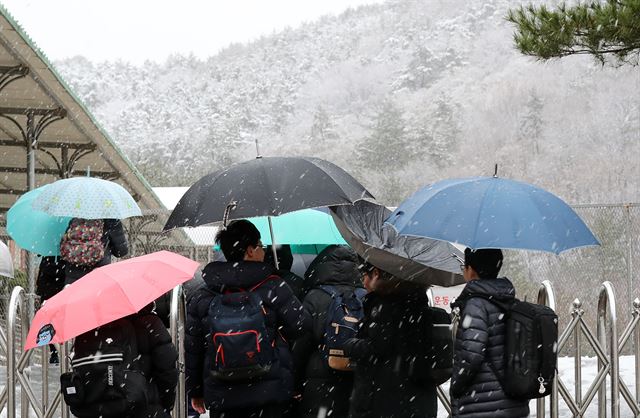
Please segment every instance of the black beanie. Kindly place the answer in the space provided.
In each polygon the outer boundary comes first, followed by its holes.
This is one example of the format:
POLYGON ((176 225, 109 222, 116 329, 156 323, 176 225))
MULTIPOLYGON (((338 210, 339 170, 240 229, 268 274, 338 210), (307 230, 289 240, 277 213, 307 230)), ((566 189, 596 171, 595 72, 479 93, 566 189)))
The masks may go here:
POLYGON ((465 265, 474 269, 480 278, 495 278, 497 277, 503 262, 503 252, 499 249, 482 249, 474 250, 470 248, 465 248, 465 265))

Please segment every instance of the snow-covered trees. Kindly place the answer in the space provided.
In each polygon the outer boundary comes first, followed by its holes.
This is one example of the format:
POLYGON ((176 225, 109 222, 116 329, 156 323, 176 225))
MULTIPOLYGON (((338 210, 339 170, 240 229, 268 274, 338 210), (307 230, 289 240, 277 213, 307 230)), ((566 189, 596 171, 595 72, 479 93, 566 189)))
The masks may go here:
POLYGON ((174 55, 162 63, 148 62, 138 67, 121 62, 92 63, 81 57, 55 63, 58 69, 110 134, 153 185, 189 185, 202 175, 235 162, 255 157, 255 140, 259 141, 262 155, 311 155, 328 159, 350 171, 381 200, 392 205, 421 185, 448 177, 491 174, 496 161, 502 175, 539 184, 574 202, 640 200, 640 167, 636 161, 640 145, 640 83, 636 68, 627 66, 613 70, 596 64, 589 58, 574 57, 541 65, 524 58, 512 46, 512 27, 504 18, 512 4, 510 0, 445 0, 422 2, 399 0, 351 10, 338 17, 329 17, 264 37, 247 45, 236 44, 207 59, 174 55))

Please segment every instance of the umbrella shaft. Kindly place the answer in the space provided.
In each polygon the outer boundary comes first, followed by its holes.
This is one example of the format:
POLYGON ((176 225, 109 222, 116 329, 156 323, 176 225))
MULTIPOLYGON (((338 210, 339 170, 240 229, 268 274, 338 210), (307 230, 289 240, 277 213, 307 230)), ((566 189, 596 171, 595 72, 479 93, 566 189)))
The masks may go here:
POLYGON ((273 254, 274 260, 274 262, 276 270, 279 270, 279 263, 277 255, 275 239, 274 233, 273 229, 271 216, 268 216, 268 222, 271 240, 271 246, 273 254))

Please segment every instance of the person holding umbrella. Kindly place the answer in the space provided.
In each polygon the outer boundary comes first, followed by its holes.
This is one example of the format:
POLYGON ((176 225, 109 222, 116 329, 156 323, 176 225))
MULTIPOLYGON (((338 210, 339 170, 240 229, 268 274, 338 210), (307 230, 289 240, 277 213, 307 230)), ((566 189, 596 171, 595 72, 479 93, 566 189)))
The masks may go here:
POLYGON ((420 360, 428 358, 431 343, 428 339, 431 322, 427 294, 427 286, 421 283, 402 280, 367 262, 363 262, 360 266, 364 286, 369 291, 364 301, 364 320, 357 337, 347 340, 344 353, 356 363, 353 389, 349 414, 349 418, 380 418, 387 417, 426 418, 436 418, 437 412, 436 385, 427 379, 428 370, 424 367, 428 363, 420 360))
POLYGON ((126 256, 129 250, 128 243, 121 221, 117 219, 99 219, 93 220, 77 218, 73 218, 61 241, 60 247, 63 260, 67 261, 64 268, 65 276, 65 285, 71 284, 94 269, 111 263, 112 255, 119 258, 126 256))
POLYGON ((247 220, 236 220, 223 227, 216 239, 227 261, 209 263, 203 270, 202 276, 206 286, 195 291, 187 306, 187 322, 185 327, 186 383, 188 394, 196 411, 203 414, 208 408, 212 417, 270 418, 282 416, 285 405, 292 399, 293 381, 292 360, 288 341, 292 341, 308 328, 310 320, 289 286, 277 275, 274 267, 264 262, 265 252, 258 229, 247 220))
POLYGON ((152 302, 137 313, 101 326, 76 337, 74 344, 74 355, 71 363, 74 368, 73 377, 67 379, 64 374, 61 380, 63 393, 75 416, 85 418, 113 417, 122 418, 170 418, 170 413, 174 406, 178 376, 177 362, 178 354, 169 334, 162 321, 154 312, 154 303, 152 302), (81 402, 74 402, 73 392, 79 393, 81 389, 85 393, 81 402), (107 385, 104 384, 105 363, 110 365, 112 369, 107 369, 107 385), (117 397, 126 392, 126 402, 117 402, 117 397), (82 389, 76 388, 79 379, 83 379, 82 389), (122 387, 119 391, 114 391, 110 386, 122 387), (121 358, 120 362, 114 360, 121 358))
MULTIPOLYGON (((301 394, 297 418, 315 418, 322 415, 321 411, 331 412, 330 416, 345 417, 349 409, 349 399, 353 384, 353 372, 349 370, 337 370, 332 368, 328 360, 328 352, 327 335, 336 335, 332 330, 327 329, 335 319, 332 314, 338 302, 345 308, 345 300, 356 297, 360 301, 364 293, 357 268, 359 262, 356 252, 347 246, 339 245, 330 245, 321 252, 310 265, 305 274, 306 281, 313 284, 303 301, 303 306, 309 313, 313 321, 313 328, 294 343, 293 349, 296 377, 296 392, 301 394)), ((340 313, 345 312, 340 308, 340 313)))
POLYGON ((467 247, 462 268, 467 285, 451 307, 460 309, 461 322, 456 335, 454 347, 454 361, 450 388, 452 404, 452 417, 457 418, 524 418, 529 416, 529 399, 515 400, 507 396, 494 370, 504 370, 505 335, 506 331, 504 312, 496 303, 512 304, 515 299, 515 290, 512 283, 506 278, 497 278, 504 258, 500 249, 483 249, 473 250, 467 247))
POLYGON ((53 343, 62 343, 76 337, 71 372, 61 375, 62 392, 66 403, 76 410, 75 416, 116 416, 123 418, 130 415, 134 403, 139 407, 133 417, 165 417, 173 405, 172 390, 177 379, 175 350, 160 319, 149 311, 151 303, 161 295, 192 278, 198 266, 197 262, 167 251, 161 251, 96 268, 49 299, 34 315, 25 343, 25 350, 53 343), (128 396, 130 392, 146 391, 146 395, 128 396), (123 410, 119 415, 115 407, 123 410), (102 413, 98 405, 103 405, 102 413), (132 402, 133 398, 141 402, 132 402))

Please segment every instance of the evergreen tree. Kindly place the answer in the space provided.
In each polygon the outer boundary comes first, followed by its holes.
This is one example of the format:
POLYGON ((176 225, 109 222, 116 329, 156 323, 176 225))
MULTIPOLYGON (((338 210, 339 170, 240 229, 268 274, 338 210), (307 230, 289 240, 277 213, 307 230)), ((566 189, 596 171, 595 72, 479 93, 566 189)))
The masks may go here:
POLYGON ((337 137, 333 124, 328 113, 322 105, 319 105, 314 113, 313 122, 311 128, 310 139, 314 142, 323 142, 327 140, 336 139, 337 137))
POLYGON ((451 99, 447 97, 440 97, 436 102, 435 110, 432 112, 422 112, 412 121, 413 131, 411 135, 413 148, 418 156, 427 157, 430 163, 439 168, 443 168, 449 166, 453 161, 453 157, 456 150, 461 132, 460 124, 455 113, 457 107, 451 104, 451 99))
POLYGON ((357 148, 357 153, 359 165, 370 170, 391 169, 398 168, 410 160, 411 156, 409 145, 409 141, 402 112, 393 101, 386 99, 382 104, 375 118, 371 134, 360 143, 357 148))
POLYGON ((518 140, 530 143, 532 144, 531 150, 534 155, 538 155, 540 150, 539 147, 539 141, 542 135, 543 125, 542 115, 543 103, 542 101, 535 91, 532 91, 526 104, 524 112, 520 118, 518 132, 518 140))
POLYGON ((555 10, 551 10, 547 7, 531 5, 510 10, 506 18, 517 26, 514 38, 516 47, 524 54, 538 57, 543 60, 577 54, 590 54, 604 64, 607 55, 613 55, 620 62, 638 66, 640 55, 640 0, 591 0, 586 3, 570 6, 562 4, 555 10))

